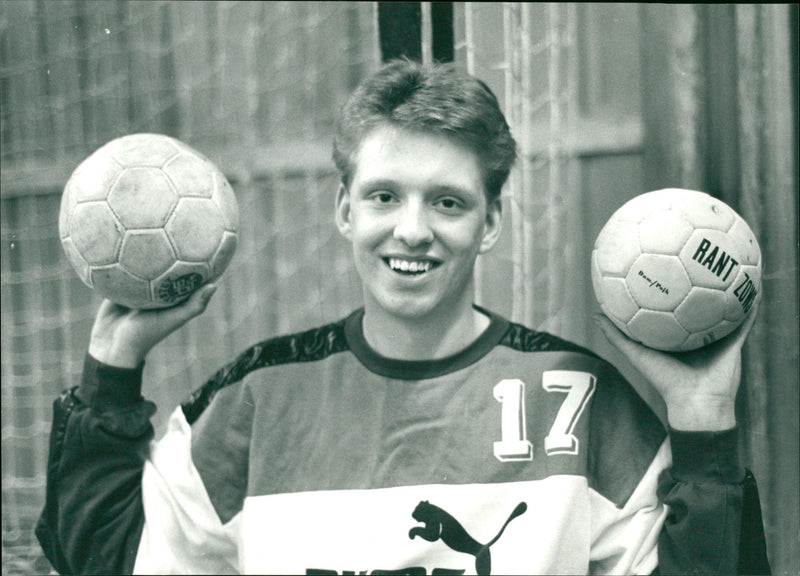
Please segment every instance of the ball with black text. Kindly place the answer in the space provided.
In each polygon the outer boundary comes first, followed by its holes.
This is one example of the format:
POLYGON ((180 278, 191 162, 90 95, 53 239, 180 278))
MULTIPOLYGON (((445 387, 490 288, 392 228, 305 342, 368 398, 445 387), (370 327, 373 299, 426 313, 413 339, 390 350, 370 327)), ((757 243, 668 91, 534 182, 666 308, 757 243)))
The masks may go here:
POLYGON ((59 218, 59 234, 67 258, 83 282, 109 300, 131 308, 148 309, 172 306, 184 300, 199 287, 220 277, 232 259, 238 243, 239 213, 235 195, 227 179, 217 167, 200 153, 179 140, 160 134, 131 134, 111 141, 94 152, 77 167, 66 184, 62 197, 59 218))
POLYGON ((761 288, 761 252, 755 236, 743 218, 721 200, 699 191, 671 188, 641 194, 627 202, 614 213, 598 235, 591 256, 591 272, 594 291, 603 312, 628 336, 651 348, 667 351, 685 351, 700 348, 727 335, 740 325, 751 309, 761 288))

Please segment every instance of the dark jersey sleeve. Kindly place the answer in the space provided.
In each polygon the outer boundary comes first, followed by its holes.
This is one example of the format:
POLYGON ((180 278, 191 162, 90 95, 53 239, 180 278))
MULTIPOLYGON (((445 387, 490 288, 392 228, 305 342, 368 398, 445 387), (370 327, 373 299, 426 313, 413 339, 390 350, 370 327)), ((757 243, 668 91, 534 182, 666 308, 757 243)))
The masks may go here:
POLYGON ((757 489, 753 475, 741 467, 738 456, 738 428, 722 432, 684 432, 670 430, 673 459, 673 468, 663 471, 659 482, 658 497, 670 508, 658 544, 659 574, 770 574, 770 569, 766 553, 764 532, 757 489))
POLYGON ((58 572, 66 574, 115 574, 132 572, 144 522, 141 489, 141 478, 149 444, 154 432, 150 420, 156 406, 140 397, 142 367, 134 370, 119 369, 101 364, 87 354, 80 387, 65 392, 55 401, 49 453, 45 506, 36 528, 36 534, 47 557, 58 572))

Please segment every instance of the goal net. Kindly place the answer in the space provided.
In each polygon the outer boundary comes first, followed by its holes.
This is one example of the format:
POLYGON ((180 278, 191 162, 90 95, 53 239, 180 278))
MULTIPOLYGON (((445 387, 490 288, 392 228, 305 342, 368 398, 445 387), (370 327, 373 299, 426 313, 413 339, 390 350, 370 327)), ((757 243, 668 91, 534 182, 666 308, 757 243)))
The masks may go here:
MULTIPOLYGON (((254 340, 338 319, 361 303, 361 291, 347 245, 335 229, 332 206, 338 181, 329 157, 333 122, 347 95, 380 61, 376 2, 49 2, 24 0, 4 3, 0 22, 3 44, 0 54, 2 174, 2 461, 3 574, 50 572, 32 530, 44 504, 48 444, 53 399, 78 381, 99 297, 81 283, 62 253, 57 226, 61 192, 73 168, 92 151, 113 138, 136 132, 158 132, 179 138, 204 153, 226 172, 236 192, 242 221, 239 248, 207 312, 158 346, 147 358, 144 395, 160 406, 154 422, 160 434, 171 409, 220 365, 254 340)), ((455 4, 453 38, 456 63, 487 81, 501 100, 521 147, 521 160, 504 195, 511 215, 509 229, 494 256, 479 265, 478 301, 532 325, 558 321, 562 306, 560 271, 563 253, 533 250, 533 236, 561 237, 566 153, 560 138, 572 92, 565 62, 571 49, 570 9, 565 6, 486 2, 455 4), (537 128, 537 143, 527 131, 537 128)), ((430 26, 423 3, 423 55, 430 54, 430 26)))

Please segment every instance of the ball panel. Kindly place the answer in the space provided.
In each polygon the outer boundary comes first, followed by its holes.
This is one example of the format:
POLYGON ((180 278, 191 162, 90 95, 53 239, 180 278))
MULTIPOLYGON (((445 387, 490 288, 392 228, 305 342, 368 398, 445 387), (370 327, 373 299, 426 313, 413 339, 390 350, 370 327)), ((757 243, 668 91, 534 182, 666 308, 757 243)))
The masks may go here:
POLYGON ((64 193, 76 203, 103 200, 107 198, 110 188, 123 169, 121 165, 108 155, 102 147, 86 159, 78 166, 67 183, 64 193))
POLYGON ((222 216, 216 204, 211 201, 204 199, 187 197, 180 200, 173 214, 165 228, 173 242, 179 259, 194 261, 205 261, 211 259, 219 247, 224 231, 222 216))
POLYGON ((214 190, 214 182, 212 178, 213 167, 209 166, 204 160, 196 156, 183 153, 168 161, 164 167, 164 171, 175 185, 180 196, 194 196, 210 198, 214 190))
POLYGON ((685 190, 676 195, 673 209, 681 212, 686 220, 696 228, 711 229, 726 232, 731 228, 737 216, 733 210, 721 201, 705 193, 695 191, 685 190))
POLYGON ((692 286, 681 261, 675 256, 656 254, 642 254, 634 263, 626 277, 626 282, 633 298, 640 307, 651 310, 672 311, 686 297, 692 286))
POLYGON ((62 245, 68 260, 84 284, 91 287, 90 267, 74 244, 70 237, 62 238, 62 245))
POLYGON ((165 271, 172 265, 176 257, 166 233, 163 229, 155 229, 151 230, 144 230, 128 231, 124 236, 119 259, 120 265, 137 277, 147 280, 152 280, 165 271))
POLYGON ((626 222, 615 219, 604 227, 601 231, 595 244, 597 255, 597 266, 604 276, 625 276, 636 258, 641 255, 638 236, 638 224, 631 222, 626 222))
POLYGON ((59 236, 62 240, 68 237, 69 233, 69 223, 72 216, 72 213, 77 205, 74 193, 69 192, 67 187, 62 195, 60 204, 58 225, 59 231, 59 236))
POLYGON ((631 335, 635 339, 650 347, 667 351, 677 350, 688 339, 689 333, 678 322, 673 314, 669 312, 649 310, 640 310, 627 325, 631 335))
POLYGON ((713 331, 708 333, 704 332, 692 334, 688 337, 686 341, 674 350, 674 352, 679 352, 693 350, 708 345, 715 340, 713 331))
POLYGON ((683 301, 675 309, 676 320, 690 333, 705 331, 713 328, 719 323, 725 312, 727 301, 726 294, 719 290, 698 287, 694 287, 683 301))
POLYGON ((736 220, 728 233, 731 238, 733 243, 737 246, 741 265, 760 266, 761 258, 760 247, 751 229, 743 219, 737 216, 736 220))
POLYGON ((93 266, 110 264, 116 261, 124 230, 108 206, 105 202, 80 203, 74 209, 69 226, 69 235, 75 247, 89 265, 93 266))
POLYGON ((237 232, 240 224, 238 206, 234 191, 223 174, 219 172, 214 172, 213 177, 214 185, 213 200, 220 210, 222 214, 226 230, 233 232, 237 232))
POLYGON ((591 278, 594 292, 599 303, 602 304, 605 300, 605 295, 601 283, 604 277, 598 266, 597 257, 597 250, 595 249, 591 252, 590 261, 591 278))
POLYGON ((616 327, 626 335, 631 338, 633 338, 628 328, 627 323, 624 322, 614 317, 607 314, 606 315, 612 322, 616 327))
POLYGON ((114 264, 110 266, 92 268, 91 272, 92 286, 103 296, 119 304, 132 308, 141 308, 147 305, 150 300, 150 285, 147 281, 137 278, 118 264, 114 264))
POLYGON ((724 290, 731 285, 736 277, 741 261, 740 252, 733 238, 721 231, 706 229, 696 229, 679 254, 693 285, 724 290))
POLYGON ((210 280, 215 280, 221 276, 229 264, 233 257, 238 244, 238 235, 225 231, 220 245, 210 264, 210 280))
POLYGON ((153 281, 153 299, 148 307, 153 308, 172 306, 188 298, 196 289, 205 284, 210 275, 208 266, 204 263, 176 261, 168 270, 153 281))
POLYGON ((109 153, 124 166, 148 167, 162 167, 167 160, 177 154, 180 150, 172 139, 164 135, 143 133, 124 136, 110 142, 107 146, 109 153))
POLYGON ((109 193, 108 202, 124 226, 129 229, 162 227, 166 222, 178 201, 178 197, 167 177, 159 168, 146 167, 126 168, 117 180, 109 193))
POLYGON ((710 197, 709 195, 703 192, 680 188, 667 188, 647 193, 656 196, 662 196, 668 198, 671 210, 677 209, 682 205, 690 204, 697 201, 703 197, 710 197))
POLYGON ((642 220, 639 229, 640 246, 642 253, 677 255, 695 228, 678 213, 667 211, 659 211, 651 214, 642 220))
POLYGON ((687 339, 676 351, 684 351, 693 350, 712 343, 726 336, 738 327, 739 323, 722 321, 711 329, 692 334, 687 339))
POLYGON ((600 281, 602 285, 601 289, 604 296, 604 300, 601 306, 603 310, 608 316, 616 319, 623 323, 627 323, 635 314, 640 309, 631 296, 624 279, 618 278, 604 278, 600 281))
POLYGON ((726 320, 735 321, 741 321, 749 312, 757 300, 761 282, 761 268, 757 266, 743 266, 740 270, 735 281, 731 285, 726 293, 727 297, 727 304, 724 316, 726 320))

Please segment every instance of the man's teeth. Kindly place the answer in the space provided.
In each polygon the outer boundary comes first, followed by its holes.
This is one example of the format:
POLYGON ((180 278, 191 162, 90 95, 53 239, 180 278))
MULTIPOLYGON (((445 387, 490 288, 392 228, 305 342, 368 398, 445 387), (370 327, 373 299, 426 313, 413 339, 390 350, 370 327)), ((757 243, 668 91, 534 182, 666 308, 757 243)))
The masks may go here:
POLYGON ((418 273, 426 272, 430 270, 432 266, 432 261, 411 261, 394 258, 389 258, 389 266, 394 270, 398 270, 403 272, 418 273))

